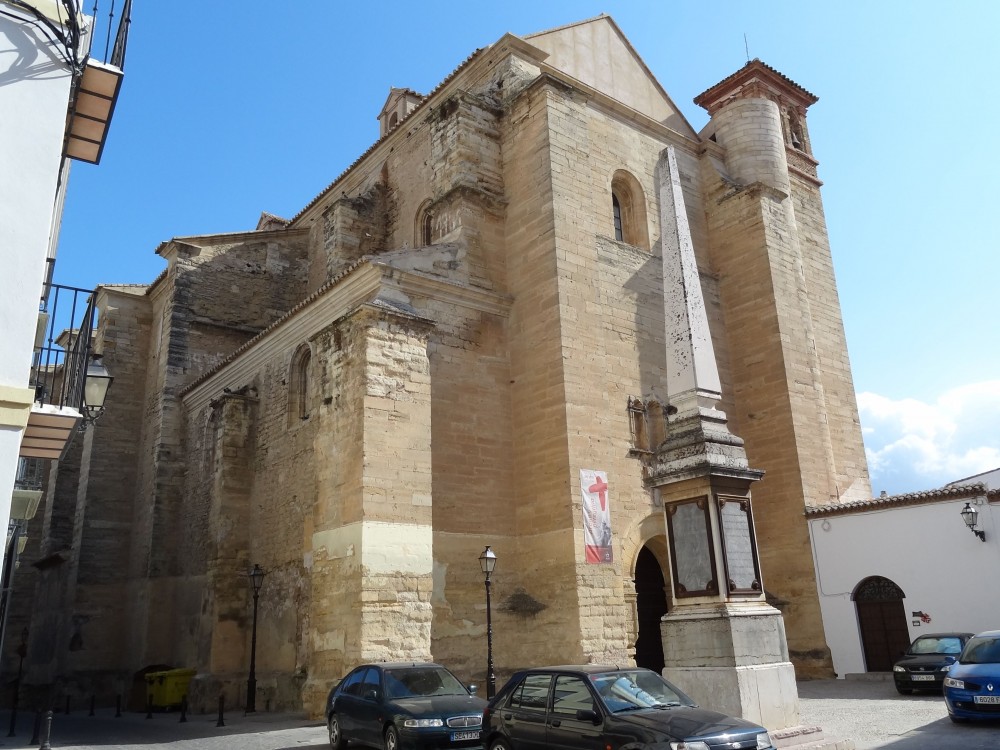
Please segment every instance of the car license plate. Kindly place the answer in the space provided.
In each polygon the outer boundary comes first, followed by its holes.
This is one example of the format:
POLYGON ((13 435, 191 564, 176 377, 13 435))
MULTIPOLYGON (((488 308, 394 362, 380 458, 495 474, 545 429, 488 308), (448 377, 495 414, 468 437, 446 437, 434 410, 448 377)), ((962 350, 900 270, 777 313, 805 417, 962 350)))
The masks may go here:
POLYGON ((934 681, 934 675, 930 674, 913 674, 910 678, 914 681, 934 681))
POLYGON ((455 742, 469 740, 476 740, 480 738, 480 731, 475 731, 452 732, 451 736, 451 741, 455 742))
POLYGON ((974 696, 974 702, 978 704, 1000 704, 1000 696, 978 696, 974 696))

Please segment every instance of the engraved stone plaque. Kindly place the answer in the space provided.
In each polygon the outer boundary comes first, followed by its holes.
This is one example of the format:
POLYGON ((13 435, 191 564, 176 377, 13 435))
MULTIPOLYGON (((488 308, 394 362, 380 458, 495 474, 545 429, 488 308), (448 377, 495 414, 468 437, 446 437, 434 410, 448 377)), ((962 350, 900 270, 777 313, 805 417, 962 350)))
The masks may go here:
POLYGON ((708 515, 705 499, 672 504, 667 512, 670 537, 671 553, 674 564, 675 589, 678 596, 704 595, 717 592, 708 515))
POLYGON ((730 592, 759 592, 761 588, 759 580, 759 570, 753 536, 749 501, 742 499, 719 499, 719 505, 728 588, 730 592))

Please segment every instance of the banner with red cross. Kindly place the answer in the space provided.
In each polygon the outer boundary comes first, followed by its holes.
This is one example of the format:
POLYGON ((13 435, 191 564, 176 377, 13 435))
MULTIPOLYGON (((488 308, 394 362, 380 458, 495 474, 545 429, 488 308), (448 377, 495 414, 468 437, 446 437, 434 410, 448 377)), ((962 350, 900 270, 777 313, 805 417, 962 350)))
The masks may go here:
POLYGON ((585 561, 592 564, 613 563, 612 536, 610 518, 609 488, 605 471, 580 469, 585 543, 585 561))

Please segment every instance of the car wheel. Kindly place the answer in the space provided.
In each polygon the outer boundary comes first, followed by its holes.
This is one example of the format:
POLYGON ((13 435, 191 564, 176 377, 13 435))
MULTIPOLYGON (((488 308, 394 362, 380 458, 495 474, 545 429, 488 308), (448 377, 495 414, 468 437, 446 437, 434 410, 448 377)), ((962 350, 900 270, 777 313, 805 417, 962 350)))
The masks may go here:
POLYGON ((342 737, 338 719, 336 714, 331 714, 328 720, 328 726, 329 742, 332 750, 342 750, 345 744, 342 737))
POLYGON ((501 737, 494 740, 490 745, 490 750, 510 750, 510 746, 505 737, 501 737))
POLYGON ((399 739, 397 730, 392 724, 385 730, 384 739, 384 746, 385 750, 399 750, 399 739))
POLYGON ((899 694, 905 695, 909 695, 913 693, 913 690, 908 688, 903 688, 897 685, 896 684, 896 689, 899 694))
POLYGON ((949 717, 952 722, 958 724, 965 723, 969 720, 964 718, 954 716, 956 715, 949 714, 949 717))

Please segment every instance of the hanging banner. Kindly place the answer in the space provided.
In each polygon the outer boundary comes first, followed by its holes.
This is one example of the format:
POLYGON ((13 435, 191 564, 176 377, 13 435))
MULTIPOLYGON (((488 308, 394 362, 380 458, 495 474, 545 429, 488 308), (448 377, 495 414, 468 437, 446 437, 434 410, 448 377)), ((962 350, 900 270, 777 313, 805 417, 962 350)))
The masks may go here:
POLYGON ((580 469, 585 541, 585 561, 592 564, 613 563, 613 557, 608 485, 606 472, 580 469))

